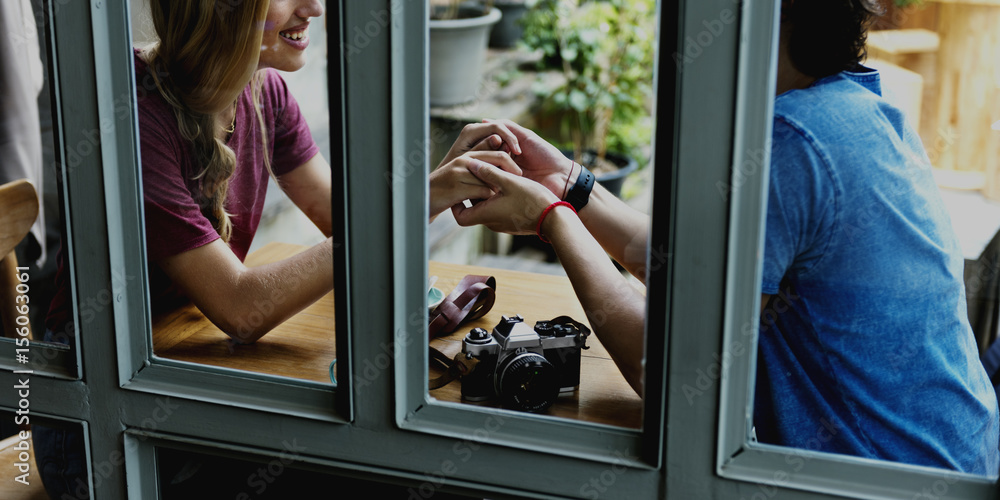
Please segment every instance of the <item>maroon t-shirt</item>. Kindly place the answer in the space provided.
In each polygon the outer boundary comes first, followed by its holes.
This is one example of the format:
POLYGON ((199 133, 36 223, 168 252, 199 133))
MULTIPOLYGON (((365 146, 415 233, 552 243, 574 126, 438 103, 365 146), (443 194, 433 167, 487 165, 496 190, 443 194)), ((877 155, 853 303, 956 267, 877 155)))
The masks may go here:
MULTIPOLYGON (((155 299, 170 284, 156 265, 160 260, 207 244, 219 238, 217 231, 202 213, 198 203, 202 181, 194 179, 202 168, 195 163, 192 144, 181 136, 173 110, 158 92, 137 48, 134 55, 137 84, 137 100, 145 218, 147 259, 149 263, 151 296, 155 299)), ((225 206, 233 225, 232 236, 228 244, 238 259, 244 260, 258 226, 263 207, 269 176, 264 163, 265 154, 269 159, 274 174, 279 177, 310 160, 319 151, 298 106, 280 75, 276 71, 268 69, 261 93, 261 108, 267 136, 267 151, 263 147, 258 119, 253 106, 251 85, 237 99, 234 132, 226 143, 236 154, 237 165, 231 177, 225 206)), ((68 283, 61 260, 56 280, 58 291, 50 309, 47 327, 55 332, 64 330, 70 316, 68 283)))

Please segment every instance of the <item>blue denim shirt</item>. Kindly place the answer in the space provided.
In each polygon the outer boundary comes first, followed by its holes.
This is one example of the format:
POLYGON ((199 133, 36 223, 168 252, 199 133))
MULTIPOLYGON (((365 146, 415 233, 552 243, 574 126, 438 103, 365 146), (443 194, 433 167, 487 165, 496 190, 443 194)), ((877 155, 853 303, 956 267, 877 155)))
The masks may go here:
POLYGON ((763 293, 778 296, 762 315, 755 414, 758 439, 763 442, 996 476, 998 471, 998 411, 995 393, 981 364, 967 316, 962 256, 920 140, 899 110, 882 99, 878 72, 845 72, 819 80, 808 88, 784 93, 776 98, 763 272, 763 293))

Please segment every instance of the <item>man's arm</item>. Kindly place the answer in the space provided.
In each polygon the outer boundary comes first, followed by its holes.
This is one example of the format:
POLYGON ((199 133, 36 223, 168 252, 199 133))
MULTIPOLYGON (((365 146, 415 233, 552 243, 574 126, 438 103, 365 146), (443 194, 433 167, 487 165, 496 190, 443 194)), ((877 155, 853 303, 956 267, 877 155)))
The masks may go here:
POLYGON ((604 250, 589 234, 581 219, 568 207, 558 206, 544 218, 542 231, 551 242, 566 272, 595 332, 623 375, 638 395, 643 395, 645 297, 624 279, 607 257, 604 250))
MULTIPOLYGON (((593 330, 629 383, 638 394, 642 395, 645 304, 644 296, 629 284, 608 258, 606 253, 588 231, 571 208, 556 205, 543 220, 542 232, 551 242, 568 275, 593 330)), ((504 171, 500 168, 477 161, 469 163, 470 171, 488 185, 496 194, 468 208, 460 205, 453 208, 456 220, 462 225, 482 224, 493 230, 517 234, 533 234, 536 223, 544 209, 559 199, 541 184, 504 171)))
POLYGON ((597 183, 595 184, 588 203, 579 212, 580 219, 586 228, 607 253, 639 280, 645 283, 648 249, 649 226, 650 222, 649 216, 630 207, 597 183))
MULTIPOLYGON (((587 229, 606 251, 610 255, 638 279, 644 282, 648 247, 649 217, 627 205, 600 185, 595 183, 587 204, 580 211, 579 217, 587 229)), ((558 199, 563 199, 581 173, 581 167, 567 158, 556 148, 532 131, 508 120, 497 121, 516 136, 521 154, 515 155, 514 160, 520 168, 524 177, 536 181, 547 189, 558 199)))

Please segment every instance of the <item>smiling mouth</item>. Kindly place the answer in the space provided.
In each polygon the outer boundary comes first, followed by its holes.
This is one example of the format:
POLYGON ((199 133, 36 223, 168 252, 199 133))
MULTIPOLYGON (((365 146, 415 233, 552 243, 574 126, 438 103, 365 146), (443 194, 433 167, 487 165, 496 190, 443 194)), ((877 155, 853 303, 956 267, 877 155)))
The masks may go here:
POLYGON ((296 30, 291 30, 283 31, 279 32, 279 35, 287 39, 298 41, 307 38, 307 32, 308 28, 304 28, 296 30))

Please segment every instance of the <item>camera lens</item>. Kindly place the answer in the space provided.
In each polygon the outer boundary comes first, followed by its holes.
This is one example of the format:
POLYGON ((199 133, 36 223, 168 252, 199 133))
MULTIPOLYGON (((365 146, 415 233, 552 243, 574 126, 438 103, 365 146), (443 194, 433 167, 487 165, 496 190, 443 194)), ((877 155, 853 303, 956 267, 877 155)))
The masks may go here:
POLYGON ((495 378, 496 389, 501 401, 505 406, 523 411, 538 412, 546 410, 555 400, 559 393, 558 378, 554 366, 540 354, 529 352, 524 352, 503 360, 498 366, 495 378))

